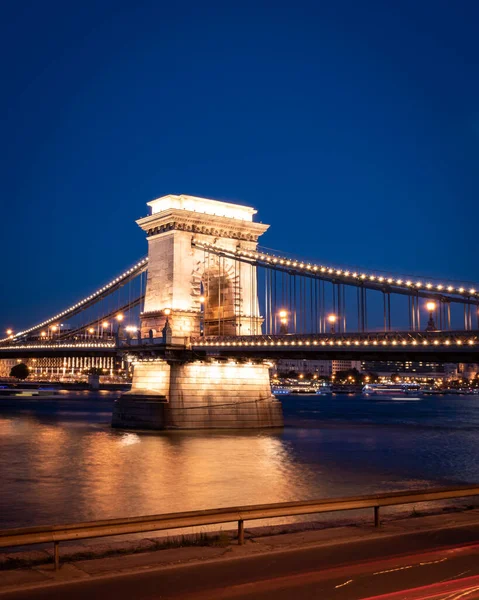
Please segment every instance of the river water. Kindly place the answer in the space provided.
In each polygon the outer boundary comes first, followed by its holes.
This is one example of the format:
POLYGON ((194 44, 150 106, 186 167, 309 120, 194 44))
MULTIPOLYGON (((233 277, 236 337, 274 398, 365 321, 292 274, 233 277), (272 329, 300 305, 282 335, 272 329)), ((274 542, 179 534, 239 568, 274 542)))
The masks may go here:
POLYGON ((112 430, 109 425, 113 400, 118 393, 65 392, 53 398, 0 399, 0 528, 59 523, 248 504, 355 495, 376 492, 479 482, 479 396, 424 397, 417 401, 372 400, 352 395, 282 397, 286 427, 280 432, 183 432, 137 433, 112 430))

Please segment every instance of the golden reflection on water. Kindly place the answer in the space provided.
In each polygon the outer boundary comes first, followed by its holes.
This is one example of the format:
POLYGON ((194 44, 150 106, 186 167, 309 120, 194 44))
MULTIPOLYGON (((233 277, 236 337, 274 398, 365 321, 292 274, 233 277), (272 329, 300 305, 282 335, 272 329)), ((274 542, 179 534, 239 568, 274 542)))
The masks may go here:
POLYGON ((235 435, 170 433, 158 435, 100 432, 84 439, 79 459, 84 468, 84 475, 78 493, 96 507, 94 513, 103 517, 111 516, 169 512, 292 499, 298 497, 298 486, 308 488, 307 483, 298 481, 298 477, 293 475, 294 467, 281 441, 273 435, 239 434, 235 435), (285 477, 287 471, 292 477, 285 477))
POLYGON ((0 507, 4 515, 2 526, 25 525, 35 523, 56 523, 118 517, 290 500, 311 497, 308 469, 296 467, 287 447, 277 433, 211 433, 175 432, 158 434, 119 432, 102 425, 54 424, 39 422, 35 418, 25 417, 21 419, 0 419, 0 473, 6 493, 0 500, 0 507))

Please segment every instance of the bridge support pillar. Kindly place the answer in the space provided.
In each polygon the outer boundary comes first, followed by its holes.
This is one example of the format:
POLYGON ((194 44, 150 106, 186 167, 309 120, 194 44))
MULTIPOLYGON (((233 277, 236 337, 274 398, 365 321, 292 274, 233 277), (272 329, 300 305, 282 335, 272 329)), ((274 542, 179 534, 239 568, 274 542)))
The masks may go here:
POLYGON ((181 351, 191 347, 191 340, 201 335, 228 336, 260 334, 263 320, 259 309, 256 266, 211 251, 217 246, 234 254, 238 249, 255 253, 259 238, 270 226, 252 221, 256 210, 250 207, 184 195, 168 195, 149 202, 152 214, 137 221, 148 237, 148 276, 146 285, 144 310, 141 316, 141 339, 149 339, 154 353, 155 339, 161 338, 162 352, 149 361, 138 360, 135 366, 131 392, 122 396, 115 404, 112 425, 116 427, 143 429, 205 429, 278 427, 283 425, 281 405, 271 394, 268 363, 257 363, 204 361, 181 357, 181 351), (168 363, 158 357, 166 356, 168 363))
POLYGON ((135 366, 132 390, 120 398, 115 404, 112 425, 119 428, 136 429, 245 429, 279 427, 283 426, 282 404, 272 396, 269 378, 269 364, 262 362, 258 364, 244 363, 199 361, 169 365, 163 361, 138 362, 135 366))

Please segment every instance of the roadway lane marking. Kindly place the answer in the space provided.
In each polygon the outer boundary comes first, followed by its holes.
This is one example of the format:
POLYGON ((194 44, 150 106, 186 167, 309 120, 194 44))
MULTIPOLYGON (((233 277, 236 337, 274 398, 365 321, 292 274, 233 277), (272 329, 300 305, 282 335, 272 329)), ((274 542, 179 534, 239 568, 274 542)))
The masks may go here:
POLYGON ((341 584, 335 586, 335 589, 337 589, 345 586, 353 582, 353 579, 351 579, 341 584))
POLYGON ((449 559, 445 558, 442 558, 437 560, 424 562, 420 562, 415 564, 403 566, 385 570, 374 572, 373 575, 377 575, 382 574, 395 572, 416 567, 430 565, 440 563, 445 561, 449 559))
POLYGON ((408 565, 400 567, 390 569, 376 572, 373 572, 372 575, 376 575, 390 573, 404 570, 412 568, 416 566, 419 566, 419 564, 415 565, 408 565))

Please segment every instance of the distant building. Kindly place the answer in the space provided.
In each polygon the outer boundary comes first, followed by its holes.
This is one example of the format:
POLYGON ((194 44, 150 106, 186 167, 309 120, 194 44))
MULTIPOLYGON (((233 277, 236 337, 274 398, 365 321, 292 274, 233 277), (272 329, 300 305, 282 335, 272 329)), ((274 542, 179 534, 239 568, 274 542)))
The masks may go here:
POLYGON ((345 360, 331 360, 332 366, 332 374, 336 374, 337 372, 350 370, 355 369, 360 372, 362 371, 361 361, 345 360))
POLYGON ((0 377, 9 377, 11 369, 14 366, 19 362, 22 362, 15 359, 11 359, 5 358, 7 359, 0 359, 0 377))
POLYGON ((377 373, 379 377, 389 377, 393 374, 397 374, 402 378, 431 379, 454 379, 457 375, 457 365, 449 363, 442 363, 426 361, 362 361, 362 370, 364 371, 377 373))
POLYGON ((324 360, 302 359, 279 359, 273 371, 276 374, 280 373, 283 374, 294 372, 300 375, 308 375, 306 374, 316 375, 319 377, 329 377, 340 371, 349 370, 355 368, 359 371, 361 370, 361 362, 348 360, 324 360))
POLYGON ((479 365, 473 363, 467 364, 469 363, 461 363, 457 365, 457 370, 456 375, 460 378, 461 376, 469 380, 474 379, 478 375, 479 371, 479 365))

